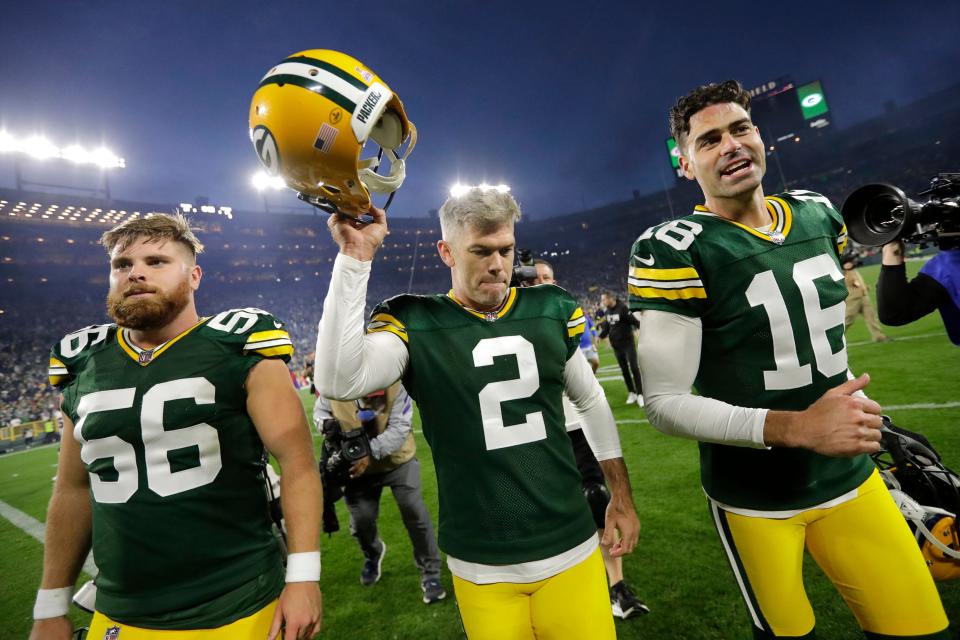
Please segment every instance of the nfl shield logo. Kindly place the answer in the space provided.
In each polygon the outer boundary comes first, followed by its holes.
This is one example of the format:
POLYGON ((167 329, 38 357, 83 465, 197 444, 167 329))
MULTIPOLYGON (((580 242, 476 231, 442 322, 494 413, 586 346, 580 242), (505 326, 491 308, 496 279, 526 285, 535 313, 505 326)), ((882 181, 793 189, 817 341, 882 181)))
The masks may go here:
POLYGON ((119 626, 114 626, 106 629, 103 640, 117 640, 119 636, 120 630, 119 626))
POLYGON ((144 365, 148 364, 151 362, 153 355, 153 351, 141 351, 138 356, 138 360, 139 364, 144 365))

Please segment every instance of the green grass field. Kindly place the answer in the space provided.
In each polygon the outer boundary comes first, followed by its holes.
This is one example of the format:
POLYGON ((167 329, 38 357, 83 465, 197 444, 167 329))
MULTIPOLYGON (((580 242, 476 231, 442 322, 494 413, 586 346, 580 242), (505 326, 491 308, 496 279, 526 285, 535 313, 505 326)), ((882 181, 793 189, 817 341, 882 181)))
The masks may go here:
MULTIPOLYGON (((602 382, 618 422, 642 528, 639 549, 624 561, 627 579, 652 610, 647 617, 617 622, 618 637, 654 639, 752 639, 747 613, 707 514, 705 499, 699 485, 696 443, 665 437, 646 424, 642 410, 625 404, 626 389, 619 378, 602 382)), ((348 518, 342 501, 337 505, 342 531, 323 540, 324 638, 450 639, 463 637, 453 598, 449 572, 444 571, 443 581, 450 597, 438 605, 423 606, 410 546, 392 498, 383 498, 379 529, 389 546, 380 583, 366 588, 359 584, 360 552, 346 529, 348 518)), ((854 373, 869 372, 873 380, 866 392, 881 403, 899 425, 925 433, 953 469, 960 469, 960 350, 948 341, 936 314, 907 327, 887 329, 894 343, 871 344, 862 319, 848 331, 849 359, 854 373), (904 405, 927 405, 915 408, 895 408, 904 405)), ((33 599, 41 574, 42 545, 0 516, 0 577, 0 640, 26 638, 29 631, 33 599)), ((42 522, 56 469, 56 446, 0 457, 0 500, 42 522)), ((862 634, 834 588, 808 558, 804 571, 807 589, 817 615, 817 637, 833 640, 862 638, 862 634)), ((436 517, 436 487, 430 451, 418 433, 417 439, 426 502, 436 517)), ((944 603, 955 629, 960 623, 960 581, 938 584, 944 603)), ((618 374, 611 352, 604 351, 600 376, 608 379, 618 374)), ((872 284, 877 268, 862 270, 872 284)), ((74 621, 82 624, 86 618, 78 613, 74 621)), ((313 399, 304 397, 308 410, 313 399)), ((911 274, 920 267, 911 262, 911 274)))

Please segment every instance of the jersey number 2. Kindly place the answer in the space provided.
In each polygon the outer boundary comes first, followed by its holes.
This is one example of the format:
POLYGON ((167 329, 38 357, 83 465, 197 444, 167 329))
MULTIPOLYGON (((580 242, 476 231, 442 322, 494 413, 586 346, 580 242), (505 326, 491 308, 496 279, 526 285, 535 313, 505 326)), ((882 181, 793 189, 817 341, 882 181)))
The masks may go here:
POLYGON ((499 449, 546 439, 546 430, 543 415, 540 411, 526 414, 524 423, 508 426, 504 425, 501 403, 506 401, 527 398, 533 395, 539 387, 539 374, 533 345, 521 335, 482 339, 472 351, 475 367, 492 366, 495 357, 513 355, 517 360, 519 378, 515 379, 488 383, 479 393, 479 399, 484 437, 487 450, 499 449))
MULTIPOLYGON (((163 498, 214 482, 222 466, 218 433, 211 425, 204 423, 169 431, 164 429, 162 421, 164 403, 171 400, 192 399, 197 404, 212 404, 215 400, 215 387, 205 378, 195 377, 159 383, 150 388, 143 396, 140 423, 142 435, 148 488, 163 498), (172 470, 168 457, 168 452, 189 447, 198 447, 200 466, 176 471, 172 470)), ((84 421, 91 413, 128 409, 134 405, 136 388, 124 388, 91 393, 82 397, 77 408, 79 419, 74 430, 81 444, 81 458, 88 466, 99 459, 112 458, 117 477, 116 481, 105 481, 95 473, 90 473, 91 486, 95 499, 100 503, 124 503, 134 495, 139 485, 136 453, 133 445, 116 436, 84 440, 81 435, 84 421)))

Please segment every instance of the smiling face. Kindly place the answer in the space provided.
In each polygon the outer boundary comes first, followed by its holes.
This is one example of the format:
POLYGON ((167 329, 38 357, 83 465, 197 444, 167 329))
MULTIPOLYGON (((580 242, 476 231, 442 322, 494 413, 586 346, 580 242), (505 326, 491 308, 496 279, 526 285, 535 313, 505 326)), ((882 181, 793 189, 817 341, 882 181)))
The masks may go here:
POLYGON ((465 305, 477 310, 492 310, 498 308, 506 298, 513 266, 515 243, 513 222, 484 228, 468 226, 461 229, 448 240, 438 241, 438 250, 445 264, 451 268, 454 295, 465 305))
POLYGON ((176 241, 163 241, 157 242, 141 239, 122 249, 116 247, 111 254, 110 286, 107 299, 107 313, 119 326, 136 330, 157 330, 169 325, 183 312, 194 308, 193 293, 199 286, 201 272, 188 248, 176 241))
POLYGON ((749 113, 739 104, 728 102, 709 105, 694 114, 689 118, 689 132, 684 138, 681 148, 680 164, 687 178, 697 180, 707 200, 719 198, 739 198, 750 195, 760 187, 765 170, 765 148, 758 129, 751 121, 749 113))

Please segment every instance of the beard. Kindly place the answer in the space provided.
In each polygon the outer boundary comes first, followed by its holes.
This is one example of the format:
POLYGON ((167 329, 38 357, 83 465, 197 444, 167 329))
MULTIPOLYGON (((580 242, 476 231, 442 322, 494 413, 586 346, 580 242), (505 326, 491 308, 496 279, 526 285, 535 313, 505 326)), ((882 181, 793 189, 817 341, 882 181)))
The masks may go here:
POLYGON ((172 291, 168 293, 158 290, 153 290, 153 297, 146 299, 129 298, 125 295, 132 289, 144 291, 143 287, 131 286, 121 292, 109 292, 107 298, 107 314, 118 326, 135 330, 153 330, 161 328, 172 322, 181 311, 189 304, 192 291, 188 283, 185 279, 172 291))

